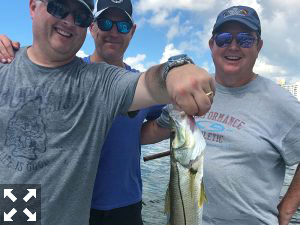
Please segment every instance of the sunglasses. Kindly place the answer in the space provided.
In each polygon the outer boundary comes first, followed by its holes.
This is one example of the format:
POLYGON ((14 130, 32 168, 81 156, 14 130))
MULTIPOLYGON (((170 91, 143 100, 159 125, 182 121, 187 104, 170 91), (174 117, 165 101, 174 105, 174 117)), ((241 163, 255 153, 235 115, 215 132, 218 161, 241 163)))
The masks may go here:
POLYGON ((125 34, 129 33, 133 25, 132 22, 124 21, 113 21, 109 19, 105 18, 98 18, 96 19, 98 27, 103 31, 110 31, 112 28, 114 24, 115 24, 119 33, 125 34))
POLYGON ((232 43, 233 39, 235 39, 238 45, 242 48, 251 48, 256 41, 257 40, 259 40, 252 35, 252 34, 244 32, 239 33, 235 36, 234 37, 231 33, 225 32, 221 33, 219 33, 215 35, 214 39, 218 47, 223 48, 227 47, 232 43))
POLYGON ((45 3, 47 3, 47 12, 53 16, 59 19, 63 19, 65 18, 71 13, 74 19, 74 24, 77 26, 85 28, 89 27, 93 21, 93 15, 87 10, 71 10, 67 5, 60 1, 50 1, 48 2, 44 0, 39 0, 45 3))

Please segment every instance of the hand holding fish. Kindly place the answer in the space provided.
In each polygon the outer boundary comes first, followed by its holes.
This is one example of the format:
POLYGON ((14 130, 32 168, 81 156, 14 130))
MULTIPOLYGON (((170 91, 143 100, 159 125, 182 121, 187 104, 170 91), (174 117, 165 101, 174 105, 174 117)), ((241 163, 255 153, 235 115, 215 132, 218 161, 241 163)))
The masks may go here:
POLYGON ((205 114, 210 109, 215 91, 215 85, 214 80, 205 70, 200 68, 193 64, 187 64, 182 66, 176 67, 169 71, 166 82, 168 92, 174 104, 189 115, 196 115, 200 116, 205 114), (209 95, 206 94, 209 93, 209 95))

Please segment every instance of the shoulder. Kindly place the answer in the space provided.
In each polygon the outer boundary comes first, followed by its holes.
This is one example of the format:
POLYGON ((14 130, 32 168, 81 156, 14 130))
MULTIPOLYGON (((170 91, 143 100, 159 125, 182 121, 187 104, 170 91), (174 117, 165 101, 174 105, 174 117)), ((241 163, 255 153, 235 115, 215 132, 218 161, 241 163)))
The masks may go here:
POLYGON ((15 66, 21 62, 21 63, 26 60, 25 59, 24 55, 25 55, 27 50, 27 46, 25 47, 21 47, 19 50, 15 51, 15 57, 13 61, 9 64, 4 64, 0 63, 0 69, 5 68, 10 68, 15 66))
POLYGON ((79 67, 79 70, 82 72, 86 73, 88 72, 98 74, 100 71, 102 75, 102 72, 108 69, 113 69, 113 66, 112 66, 108 64, 103 62, 95 63, 89 63, 87 59, 88 58, 81 58, 77 57, 76 62, 79 67))
POLYGON ((292 115, 300 114, 300 103, 295 96, 294 96, 285 88, 280 86, 280 85, 269 79, 264 77, 261 77, 261 81, 262 85, 260 90, 258 91, 262 92, 262 97, 267 101, 264 101, 274 109, 275 109, 279 111, 277 112, 284 113, 293 117, 292 115))
POLYGON ((138 73, 140 73, 140 71, 136 69, 130 67, 128 64, 124 63, 125 65, 125 69, 131 72, 138 73))
POLYGON ((258 79, 258 91, 259 91, 263 94, 269 95, 272 99, 276 100, 277 97, 279 99, 277 100, 285 99, 291 97, 293 97, 289 91, 281 86, 270 79, 265 77, 259 76, 258 79))
POLYGON ((87 63, 90 64, 91 63, 90 58, 90 56, 86 56, 88 57, 83 57, 82 60, 87 63))

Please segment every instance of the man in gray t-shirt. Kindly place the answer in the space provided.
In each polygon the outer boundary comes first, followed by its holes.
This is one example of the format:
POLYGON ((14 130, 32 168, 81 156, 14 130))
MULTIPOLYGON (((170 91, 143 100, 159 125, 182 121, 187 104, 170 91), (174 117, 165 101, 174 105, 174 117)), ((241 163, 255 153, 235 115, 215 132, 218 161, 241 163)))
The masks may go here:
MULTIPOLYGON (((124 69, 109 65, 105 63, 87 64, 75 56, 76 52, 80 49, 86 36, 87 28, 92 21, 93 0, 66 0, 62 1, 30 0, 30 12, 33 23, 33 42, 32 46, 21 48, 16 54, 15 60, 9 65, 0 64, 0 176, 1 184, 41 184, 41 225, 83 225, 88 224, 88 220, 93 184, 95 177, 101 149, 105 137, 116 115, 156 104, 163 104, 173 101, 187 113, 202 115, 210 109, 212 99, 206 96, 205 92, 214 91, 214 82, 205 71, 191 64, 187 64, 188 60, 182 56, 169 63, 155 66, 142 74, 131 73, 124 69)), ((26 215, 30 215, 27 210, 17 208, 17 216, 24 210, 26 215)), ((2 206, 0 201, 0 211, 2 206)))
MULTIPOLYGON (((263 43, 261 39, 261 29, 259 19, 254 9, 244 6, 234 6, 221 12, 218 17, 209 44, 216 70, 215 76, 216 84, 216 94, 210 111, 201 117, 196 117, 197 124, 201 129, 207 144, 205 152, 204 171, 204 184, 207 201, 204 205, 202 225, 288 225, 291 218, 299 206, 300 200, 300 171, 299 166, 287 193, 280 203, 280 193, 283 183, 286 165, 294 165, 300 162, 300 103, 288 92, 270 80, 254 73, 253 67, 263 43)), ((163 110, 162 116, 157 120, 158 124, 164 127, 168 126, 167 110, 163 110)))

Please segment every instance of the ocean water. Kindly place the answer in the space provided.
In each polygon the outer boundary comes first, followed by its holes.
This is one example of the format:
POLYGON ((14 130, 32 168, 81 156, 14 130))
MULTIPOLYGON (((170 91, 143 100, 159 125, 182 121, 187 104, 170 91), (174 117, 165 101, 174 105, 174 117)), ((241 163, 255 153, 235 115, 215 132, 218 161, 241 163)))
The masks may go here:
MULTIPOLYGON (((151 161, 145 162, 141 159, 141 164, 143 183, 143 215, 144 225, 162 225, 166 224, 167 219, 164 213, 164 204, 165 194, 169 178, 169 172, 170 168, 169 163, 169 157, 163 157, 165 158, 156 159, 151 161)), ((142 146, 142 157, 165 151, 169 149, 169 140, 166 140, 157 144, 142 146)), ((293 177, 296 167, 296 166, 292 167, 287 167, 286 174, 284 184, 282 191, 282 196, 285 193, 293 177)), ((293 217, 289 225, 293 225, 300 224, 300 208, 297 212, 293 217)))

